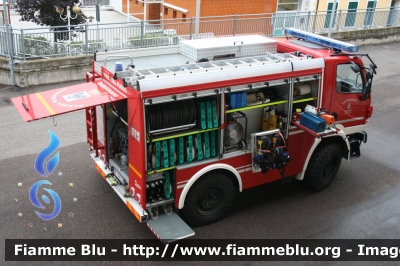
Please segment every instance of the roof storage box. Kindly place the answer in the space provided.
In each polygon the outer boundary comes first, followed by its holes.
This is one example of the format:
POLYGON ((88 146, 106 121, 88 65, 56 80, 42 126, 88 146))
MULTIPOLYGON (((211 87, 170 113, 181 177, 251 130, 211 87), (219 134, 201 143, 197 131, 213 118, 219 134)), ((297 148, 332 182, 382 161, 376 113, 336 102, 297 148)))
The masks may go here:
POLYGON ((247 36, 240 36, 228 37, 209 39, 187 40, 180 42, 180 53, 185 56, 196 61, 203 59, 214 60, 220 57, 228 57, 232 56, 237 57, 242 57, 260 55, 264 54, 267 52, 272 53, 276 53, 277 45, 277 41, 258 35, 251 35, 247 36))

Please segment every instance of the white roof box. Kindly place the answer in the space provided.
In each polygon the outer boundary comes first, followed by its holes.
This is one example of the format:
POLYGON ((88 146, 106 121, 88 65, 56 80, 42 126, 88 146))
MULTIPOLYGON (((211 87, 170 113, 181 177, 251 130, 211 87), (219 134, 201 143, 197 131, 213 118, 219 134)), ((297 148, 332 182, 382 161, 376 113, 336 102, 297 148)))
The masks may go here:
POLYGON ((244 57, 260 55, 267 53, 276 53, 277 45, 277 41, 269 38, 258 35, 250 35, 246 36, 241 36, 227 37, 208 39, 186 40, 180 42, 180 53, 185 56, 193 60, 197 61, 201 59, 215 60, 219 58, 234 57, 244 57))

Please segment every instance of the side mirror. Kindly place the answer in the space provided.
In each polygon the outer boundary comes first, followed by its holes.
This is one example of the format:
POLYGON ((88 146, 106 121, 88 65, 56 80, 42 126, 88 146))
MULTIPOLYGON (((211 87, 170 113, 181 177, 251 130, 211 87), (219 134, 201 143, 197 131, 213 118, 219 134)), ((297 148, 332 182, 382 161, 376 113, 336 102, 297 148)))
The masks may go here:
POLYGON ((363 95, 361 96, 361 100, 364 101, 370 97, 371 87, 372 83, 369 81, 368 80, 365 84, 363 91, 363 95))
POLYGON ((363 88, 362 97, 361 95, 360 100, 364 101, 370 97, 371 90, 372 84, 373 75, 372 70, 367 69, 366 74, 366 82, 363 88))
POLYGON ((371 63, 370 66, 370 67, 374 74, 377 74, 376 70, 377 66, 376 65, 371 63))
POLYGON ((371 71, 367 71, 366 74, 366 80, 369 81, 371 80, 373 76, 372 75, 371 71))
POLYGON ((360 68, 357 64, 352 61, 349 62, 351 66, 350 67, 353 71, 354 73, 358 73, 360 72, 360 68))

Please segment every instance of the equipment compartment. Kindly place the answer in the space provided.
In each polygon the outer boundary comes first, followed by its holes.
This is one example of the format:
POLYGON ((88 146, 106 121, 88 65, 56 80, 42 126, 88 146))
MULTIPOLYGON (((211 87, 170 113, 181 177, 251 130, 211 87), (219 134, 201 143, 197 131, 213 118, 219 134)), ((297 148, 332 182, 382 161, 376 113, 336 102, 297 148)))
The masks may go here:
POLYGON ((107 141, 106 160, 103 160, 107 163, 115 181, 119 184, 126 186, 129 184, 128 157, 128 134, 127 113, 127 101, 123 100, 118 102, 107 104, 102 107, 105 115, 105 126, 99 134, 104 134, 104 141, 107 141))
POLYGON ((174 201, 174 194, 172 183, 173 185, 174 175, 173 171, 165 171, 161 173, 152 173, 147 175, 146 180, 146 206, 149 208, 153 208, 165 204, 169 203, 174 201))
POLYGON ((219 96, 208 96, 172 101, 165 103, 145 105, 146 112, 147 142, 148 171, 161 171, 175 166, 216 157, 218 155, 219 133, 219 96))
POLYGON ((154 133, 158 134, 167 132, 172 131, 180 130, 184 128, 190 128, 194 126, 196 122, 196 108, 195 104, 193 100, 183 100, 181 101, 171 102, 151 105, 145 106, 146 112, 146 120, 149 133, 154 133))
POLYGON ((284 130, 287 124, 287 114, 286 109, 288 100, 279 95, 281 93, 288 93, 290 86, 290 79, 280 79, 231 87, 224 90, 226 102, 226 110, 224 136, 224 153, 231 152, 237 150, 247 150, 251 149, 250 144, 252 143, 250 136, 255 133, 267 130, 279 129, 284 130), (236 149, 231 148, 236 145, 236 149), (237 99, 239 96, 240 100, 237 99))

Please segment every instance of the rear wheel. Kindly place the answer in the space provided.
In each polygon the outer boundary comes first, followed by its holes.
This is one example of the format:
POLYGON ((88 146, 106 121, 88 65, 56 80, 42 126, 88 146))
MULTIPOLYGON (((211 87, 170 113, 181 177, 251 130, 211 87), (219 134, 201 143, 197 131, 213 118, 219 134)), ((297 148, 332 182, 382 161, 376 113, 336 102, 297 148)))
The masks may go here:
POLYGON ((196 226, 200 226, 213 223, 221 219, 225 216, 233 202, 234 196, 234 186, 229 177, 221 174, 210 174, 202 177, 194 183, 194 184, 190 189, 186 197, 184 207, 181 212, 185 220, 190 224, 196 226))
POLYGON ((311 187, 319 191, 325 189, 330 186, 336 175, 340 167, 342 155, 342 149, 339 143, 328 143, 317 148, 311 158, 306 171, 304 181, 311 187))

